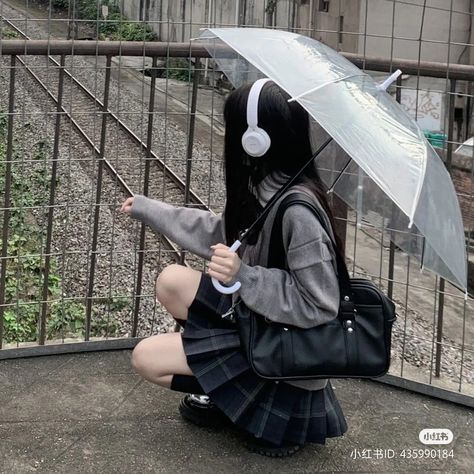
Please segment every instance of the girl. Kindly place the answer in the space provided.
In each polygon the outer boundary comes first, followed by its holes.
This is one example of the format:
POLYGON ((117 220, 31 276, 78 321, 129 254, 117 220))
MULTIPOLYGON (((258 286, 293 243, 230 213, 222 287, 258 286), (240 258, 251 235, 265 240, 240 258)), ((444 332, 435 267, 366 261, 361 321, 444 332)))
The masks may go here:
POLYGON ((238 294, 245 305, 267 319, 306 328, 328 322, 337 316, 339 305, 339 289, 336 271, 335 251, 342 254, 342 245, 333 232, 333 220, 323 184, 314 166, 309 166, 303 175, 283 195, 269 213, 261 228, 248 237, 236 253, 228 248, 238 237, 239 231, 248 228, 274 193, 310 159, 311 155, 309 114, 296 102, 288 103, 289 95, 271 81, 265 83, 257 96, 256 109, 258 124, 269 136, 269 149, 260 157, 251 156, 243 150, 242 137, 248 128, 247 115, 251 85, 241 86, 229 95, 224 106, 226 204, 223 215, 214 216, 206 211, 174 206, 139 195, 127 199, 120 209, 165 235, 182 247, 211 261, 206 274, 177 264, 165 268, 156 281, 156 297, 184 329, 182 333, 160 334, 143 339, 134 349, 132 359, 135 370, 146 379, 161 386, 189 393, 179 405, 182 416, 201 426, 221 426, 225 421, 247 432, 247 448, 266 456, 289 456, 308 442, 324 444, 327 437, 342 436, 347 430, 346 420, 328 379, 281 382, 268 381, 257 376, 251 369, 241 349, 236 322, 223 318, 237 298, 219 293, 212 285, 211 276, 226 284, 239 280, 242 284, 238 294), (306 192, 319 208, 331 235, 327 234, 313 213, 303 205, 295 204, 287 209, 283 217, 283 239, 289 271, 266 267, 271 229, 280 200, 293 191, 306 192), (330 242, 335 238, 336 248, 330 242))

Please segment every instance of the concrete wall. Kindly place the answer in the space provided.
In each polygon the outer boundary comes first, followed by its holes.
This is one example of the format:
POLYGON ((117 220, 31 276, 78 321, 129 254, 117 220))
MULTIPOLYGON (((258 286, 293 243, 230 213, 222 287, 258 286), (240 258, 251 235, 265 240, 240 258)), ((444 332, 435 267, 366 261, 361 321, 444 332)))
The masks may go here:
POLYGON ((329 9, 328 13, 319 11, 319 1, 315 0, 313 4, 312 27, 309 35, 338 50, 349 52, 356 52, 358 45, 359 17, 360 4, 362 0, 343 0, 336 2, 333 1, 329 3, 329 9))
MULTIPOLYGON (((359 29, 361 36, 359 41, 358 52, 363 54, 387 57, 395 57, 418 60, 419 55, 419 41, 421 26, 424 0, 410 0, 404 4, 382 0, 368 0, 361 3, 360 12, 359 29)), ((427 0, 423 29, 421 49, 421 60, 455 63, 470 63, 470 50, 462 45, 457 45, 452 43, 467 43, 470 39, 470 8, 471 0, 453 0, 453 14, 449 13, 451 1, 445 0, 427 0), (448 40, 452 46, 447 46, 448 40)))
POLYGON ((329 13, 319 12, 319 0, 278 0, 274 8, 267 9, 270 0, 122 0, 122 11, 130 20, 145 20, 149 23, 162 41, 186 41, 199 35, 199 29, 208 25, 217 26, 253 25, 258 27, 269 26, 298 31, 321 40, 336 48, 355 52, 357 47, 357 35, 342 34, 343 44, 339 43, 339 34, 340 16, 344 17, 343 30, 357 32, 360 5, 360 0, 331 0, 329 13))

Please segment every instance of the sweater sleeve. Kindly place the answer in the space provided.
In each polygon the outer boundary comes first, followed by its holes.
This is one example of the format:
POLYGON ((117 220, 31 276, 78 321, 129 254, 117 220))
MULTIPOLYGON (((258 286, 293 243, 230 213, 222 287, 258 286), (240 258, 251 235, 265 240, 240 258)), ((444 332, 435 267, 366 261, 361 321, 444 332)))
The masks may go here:
POLYGON ((209 260, 212 255, 211 245, 225 242, 224 224, 222 215, 214 215, 210 212, 198 209, 183 207, 178 207, 137 194, 134 198, 130 214, 132 218, 142 221, 153 229, 164 235, 181 247, 199 256, 209 260))
POLYGON ((283 218, 283 241, 287 257, 289 270, 252 266, 242 263, 236 278, 241 282, 240 295, 245 304, 252 310, 273 321, 305 328, 312 327, 328 322, 337 316, 339 307, 339 285, 333 260, 335 257, 322 227, 312 212, 304 206, 295 205, 288 208, 283 218))

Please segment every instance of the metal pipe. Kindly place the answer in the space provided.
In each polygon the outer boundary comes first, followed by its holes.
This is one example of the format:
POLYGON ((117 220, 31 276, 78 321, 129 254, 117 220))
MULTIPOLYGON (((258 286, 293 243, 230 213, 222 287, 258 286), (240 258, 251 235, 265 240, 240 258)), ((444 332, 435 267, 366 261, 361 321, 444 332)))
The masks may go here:
MULTIPOLYGON (((149 189, 149 181, 152 156, 153 132, 154 112, 155 102, 156 80, 157 57, 153 57, 152 62, 152 70, 149 101, 148 113, 147 144, 145 152, 145 165, 143 189, 143 195, 148 197, 149 189)), ((141 297, 143 274, 146 224, 142 222, 140 228, 140 232, 138 256, 138 270, 136 287, 134 295, 134 303, 132 329, 132 337, 136 337, 138 329, 138 320, 141 297)))
POLYGON ((182 23, 181 28, 181 41, 184 42, 185 40, 185 31, 186 11, 186 0, 182 0, 181 3, 181 19, 182 23))
MULTIPOLYGON (((207 22, 209 29, 211 26, 212 10, 213 0, 208 0, 207 5, 208 9, 207 22)), ((208 74, 209 62, 209 58, 206 58, 205 61, 204 76, 205 80, 207 80, 208 74)))
MULTIPOLYGON (((192 160, 194 140, 197 103, 199 80, 200 59, 196 57, 196 61, 194 67, 194 71, 189 119, 188 128, 187 153, 186 162, 185 190, 184 191, 184 206, 187 206, 190 202, 191 179, 192 167, 192 160)), ((181 264, 184 264, 185 258, 185 252, 181 251, 181 264)))
POLYGON ((314 20, 314 0, 310 0, 309 6, 308 23, 308 31, 310 36, 312 36, 314 20))
POLYGON ((199 74, 200 64, 200 59, 197 57, 194 67, 194 74, 193 78, 191 102, 190 111, 188 131, 187 152, 185 187, 184 205, 185 205, 190 203, 191 179, 191 170, 194 139, 197 104, 197 100, 200 72, 199 74))
POLYGON ((5 182, 3 221, 2 243, 1 264, 0 287, 0 350, 2 347, 2 343, 4 335, 4 328, 3 324, 5 306, 6 275, 8 251, 8 240, 10 216, 12 171, 13 139, 14 112, 15 100, 14 91, 15 93, 16 61, 16 56, 12 56, 10 63, 9 105, 8 110, 8 123, 6 157, 5 182))
MULTIPOLYGON (((390 232, 389 256, 388 273, 388 282, 387 295, 391 300, 393 296, 394 273, 395 253, 396 247, 394 241, 394 232, 392 229, 390 232)), ((401 98, 402 76, 398 76, 396 84, 396 101, 401 104, 401 98)), ((396 208, 392 201, 391 208, 391 217, 392 225, 395 218, 396 208)))
MULTIPOLYGON (((440 278, 439 285, 438 314, 436 337, 435 368, 435 376, 440 377, 441 367, 442 341, 443 333, 444 306, 445 290, 445 279, 440 278)), ((453 136, 454 132, 454 114, 455 102, 456 80, 452 79, 450 81, 449 112, 448 119, 448 139, 447 144, 446 167, 449 173, 451 171, 452 159, 453 136)))
POLYGON ((235 3, 235 9, 236 7, 235 14, 235 26, 240 26, 240 6, 241 0, 236 0, 235 3))
POLYGON ((96 265, 96 256, 98 240, 98 234, 100 211, 100 207, 102 187, 102 181, 104 165, 104 161, 106 137, 106 130, 108 111, 111 71, 111 56, 107 56, 106 67, 103 105, 102 116, 100 145, 99 154, 97 155, 98 161, 98 167, 97 184, 94 217, 93 236, 90 260, 90 271, 86 305, 85 332, 85 340, 88 341, 90 337, 92 306, 95 273, 96 265))
MULTIPOLYGON (((96 41, 80 40, 72 41, 62 40, 2 40, 2 55, 66 55, 115 56, 182 57, 187 58, 191 57, 210 58, 209 53, 205 47, 194 42, 189 43, 143 42, 96 41)), ((403 73, 430 77, 445 78, 449 75, 450 79, 474 81, 474 66, 469 65, 449 64, 440 62, 408 60, 396 58, 391 59, 359 55, 354 53, 341 52, 340 54, 357 66, 369 70, 384 72, 389 72, 398 68, 403 70, 403 73)), ((228 50, 231 55, 231 49, 224 47, 216 47, 220 55, 228 50)))
POLYGON ((45 268, 43 276, 43 281, 42 306, 39 321, 39 344, 44 346, 46 338, 46 332, 48 309, 49 275, 50 269, 52 233, 53 225, 54 208, 56 185, 60 136, 61 131, 60 128, 62 112, 64 81, 65 56, 62 55, 60 61, 58 89, 56 107, 56 117, 54 135, 54 142, 52 162, 52 167, 50 183, 50 191, 46 242, 45 251, 45 268))

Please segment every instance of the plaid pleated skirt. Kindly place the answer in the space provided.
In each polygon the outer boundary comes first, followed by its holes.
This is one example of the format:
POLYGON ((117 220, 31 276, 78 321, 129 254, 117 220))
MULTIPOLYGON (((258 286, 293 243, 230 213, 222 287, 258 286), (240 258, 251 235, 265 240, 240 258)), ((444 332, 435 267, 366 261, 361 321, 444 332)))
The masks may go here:
POLYGON ((342 436, 347 430, 347 424, 343 413, 329 380, 325 388, 313 391, 306 390, 281 382, 270 381, 257 376, 251 368, 241 348, 238 332, 235 323, 222 319, 221 315, 231 307, 231 296, 219 293, 213 286, 209 276, 203 273, 197 294, 189 309, 188 318, 182 336, 183 345, 189 367, 210 399, 237 427, 269 442, 279 445, 286 443, 303 444, 309 442, 325 444, 326 438, 342 436))

